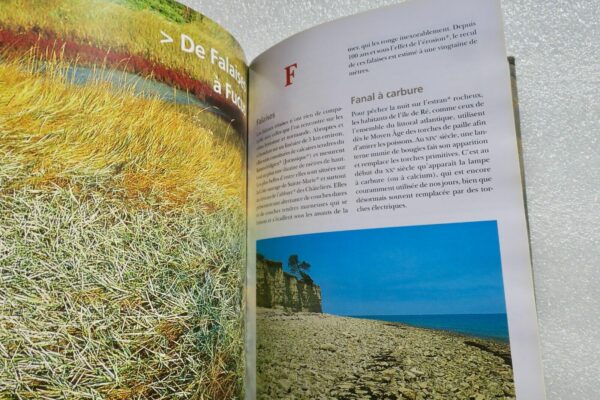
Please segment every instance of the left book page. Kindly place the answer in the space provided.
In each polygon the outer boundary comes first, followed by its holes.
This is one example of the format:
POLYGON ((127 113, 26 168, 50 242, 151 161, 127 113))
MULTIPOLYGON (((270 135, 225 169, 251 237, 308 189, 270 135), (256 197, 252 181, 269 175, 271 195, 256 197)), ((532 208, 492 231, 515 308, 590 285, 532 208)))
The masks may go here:
POLYGON ((160 399, 187 398, 220 399, 242 397, 244 368, 243 286, 245 257, 245 167, 247 68, 243 52, 234 38, 213 21, 172 0, 2 0, 0 10, 0 398, 29 399, 160 399))

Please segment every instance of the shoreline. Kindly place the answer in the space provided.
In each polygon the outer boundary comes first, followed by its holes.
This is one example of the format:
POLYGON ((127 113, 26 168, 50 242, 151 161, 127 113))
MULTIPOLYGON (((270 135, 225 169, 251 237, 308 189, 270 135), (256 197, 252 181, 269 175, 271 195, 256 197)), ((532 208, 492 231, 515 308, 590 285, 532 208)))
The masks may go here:
POLYGON ((312 313, 291 313, 275 309, 257 308, 257 383, 259 399, 285 398, 320 399, 444 399, 448 398, 481 400, 490 399, 514 399, 515 395, 509 344, 436 329, 415 327, 404 323, 312 313))
POLYGON ((345 315, 325 314, 330 316, 337 317, 359 319, 363 319, 382 322, 402 325, 411 328, 415 328, 428 330, 460 336, 467 338, 472 338, 485 340, 489 340, 509 345, 509 338, 502 337, 498 336, 488 336, 471 334, 464 332, 455 331, 451 329, 438 328, 414 325, 406 322, 396 321, 389 321, 382 319, 375 318, 371 318, 371 316, 357 316, 345 315))

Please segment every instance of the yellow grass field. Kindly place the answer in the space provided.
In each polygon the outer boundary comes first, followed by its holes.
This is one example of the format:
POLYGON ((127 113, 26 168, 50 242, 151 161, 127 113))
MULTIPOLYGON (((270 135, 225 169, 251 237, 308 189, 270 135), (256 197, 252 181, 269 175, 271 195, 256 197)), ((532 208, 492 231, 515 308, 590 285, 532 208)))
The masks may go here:
POLYGON ((239 71, 246 71, 245 56, 236 40, 208 17, 186 23, 178 23, 168 20, 158 13, 149 9, 135 9, 126 5, 127 1, 104 0, 1 0, 0 5, 0 24, 6 28, 16 30, 30 30, 34 28, 47 29, 55 32, 61 36, 88 42, 104 48, 120 49, 134 54, 138 54, 171 68, 185 71, 195 78, 211 84, 216 74, 223 84, 227 81, 235 87, 239 87, 228 74, 211 64, 209 58, 200 61, 195 55, 174 50, 178 42, 168 45, 160 43, 161 35, 159 30, 164 30, 176 39, 184 32, 208 50, 213 46, 223 56, 229 58, 239 71))
MULTIPOLYGON (((62 60, 59 53, 48 54, 43 60, 31 54, 0 62, 0 283, 0 399, 207 399, 222 400, 242 397, 244 374, 242 288, 244 264, 245 158, 244 143, 229 123, 199 107, 172 103, 154 97, 137 95, 132 87, 115 85, 98 78, 79 85, 69 80, 63 71, 77 66, 62 60)), ((1 10, 10 2, 14 8, 29 1, 9 1, 0 3, 1 10)), ((111 73, 98 66, 95 75, 111 73)))
MULTIPOLYGON (((44 75, 34 73, 36 60, 27 60, 29 72, 18 62, 0 64, 0 81, 3 87, 0 93, 0 147, 3 151, 19 154, 33 173, 27 184, 41 185, 58 182, 62 176, 75 174, 110 173, 120 175, 119 184, 126 189, 129 199, 151 195, 161 204, 200 203, 211 209, 230 207, 240 199, 243 187, 242 176, 243 161, 239 143, 233 138, 237 136, 228 124, 208 112, 189 106, 173 105, 157 99, 147 99, 136 96, 127 89, 113 90, 109 84, 100 82, 85 86, 69 84, 58 72, 46 71, 44 75)), ((59 71, 60 61, 55 61, 55 71, 59 71)))

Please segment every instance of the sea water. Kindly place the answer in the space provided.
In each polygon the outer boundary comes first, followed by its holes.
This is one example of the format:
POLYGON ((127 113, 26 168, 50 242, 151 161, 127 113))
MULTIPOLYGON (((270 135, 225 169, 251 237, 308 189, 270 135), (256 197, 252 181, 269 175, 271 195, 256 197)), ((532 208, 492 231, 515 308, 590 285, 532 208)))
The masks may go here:
POLYGON ((396 322, 418 327, 449 331, 465 335, 483 338, 489 338, 506 342, 510 341, 509 340, 508 326, 506 314, 449 314, 445 315, 385 315, 353 316, 357 318, 369 319, 390 322, 396 322))

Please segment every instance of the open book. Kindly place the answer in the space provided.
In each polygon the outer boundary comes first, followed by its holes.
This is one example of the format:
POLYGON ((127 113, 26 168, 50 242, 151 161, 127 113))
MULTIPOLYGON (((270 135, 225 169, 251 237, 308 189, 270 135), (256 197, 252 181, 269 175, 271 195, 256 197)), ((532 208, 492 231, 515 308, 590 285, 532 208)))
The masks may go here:
POLYGON ((544 399, 519 152, 499 0, 415 0, 321 25, 283 41, 248 64, 236 40, 208 17, 171 0, 5 0, 0 3, 0 398, 35 399, 508 399, 544 399))

